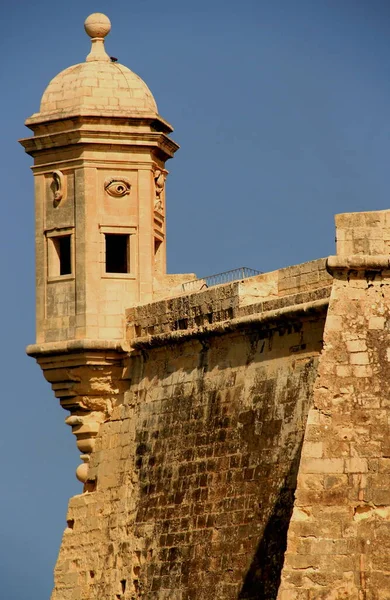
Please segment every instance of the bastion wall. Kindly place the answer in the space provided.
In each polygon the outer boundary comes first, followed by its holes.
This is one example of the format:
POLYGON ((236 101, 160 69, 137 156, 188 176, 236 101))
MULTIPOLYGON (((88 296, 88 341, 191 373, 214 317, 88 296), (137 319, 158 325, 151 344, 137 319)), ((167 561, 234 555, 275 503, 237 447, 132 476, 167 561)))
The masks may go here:
POLYGON ((337 255, 236 282, 131 307, 126 312, 126 331, 122 342, 84 340, 31 346, 28 352, 36 357, 61 404, 72 413, 68 419, 84 461, 77 475, 84 483, 83 493, 70 499, 65 531, 56 568, 52 600, 155 599, 380 600, 390 599, 388 563, 390 556, 390 449, 389 440, 390 312, 390 211, 337 215, 337 255))
POLYGON ((390 297, 390 211, 336 215, 337 256, 328 257, 328 269, 334 277, 324 333, 324 348, 320 358, 312 405, 309 412, 298 475, 294 510, 288 533, 288 543, 278 600, 342 600, 382 600, 390 598, 390 449, 389 445, 390 319, 389 311, 390 297))
POLYGON ((305 427, 322 347, 323 330, 332 279, 326 270, 324 259, 195 293, 128 309, 126 314, 129 351, 122 363, 122 391, 116 397, 110 418, 101 424, 91 458, 84 493, 70 500, 67 523, 55 574, 54 600, 112 598, 222 599, 245 598, 275 598, 279 586, 305 427))

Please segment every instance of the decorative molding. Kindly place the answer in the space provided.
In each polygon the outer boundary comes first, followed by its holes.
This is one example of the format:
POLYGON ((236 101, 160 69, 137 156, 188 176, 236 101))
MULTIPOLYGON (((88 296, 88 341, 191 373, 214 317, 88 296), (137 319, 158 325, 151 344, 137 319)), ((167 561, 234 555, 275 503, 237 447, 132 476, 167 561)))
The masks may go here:
POLYGON ((121 198, 125 196, 130 194, 131 186, 129 180, 123 177, 112 177, 105 180, 104 187, 106 193, 113 197, 117 198, 121 198))
POLYGON ((390 270, 390 255, 375 255, 355 254, 357 255, 337 256, 329 256, 326 263, 326 267, 328 272, 333 275, 336 271, 355 271, 359 272, 372 271, 377 271, 390 270))
MULTIPOLYGON (((35 157, 44 153, 48 149, 73 146, 80 144, 84 145, 109 144, 111 148, 117 146, 132 148, 149 148, 154 150, 158 148, 161 160, 165 161, 173 157, 179 146, 164 133, 153 131, 135 130, 129 130, 130 126, 127 112, 123 110, 122 119, 118 111, 109 111, 99 110, 99 116, 91 115, 88 109, 78 109, 77 112, 73 111, 66 112, 60 111, 60 120, 71 119, 67 131, 57 131, 54 123, 50 122, 56 120, 55 112, 45 119, 50 127, 50 136, 46 131, 42 134, 40 128, 33 137, 21 139, 20 142, 28 154, 35 157), (100 126, 101 119, 105 116, 109 117, 115 116, 116 126, 107 131, 100 126)), ((40 113, 36 117, 26 121, 26 125, 34 130, 35 126, 40 127, 42 120, 40 113)), ((139 119, 134 119, 136 127, 151 122, 156 123, 156 119, 151 119, 146 116, 139 119)), ((33 169, 38 169, 53 163, 47 159, 45 155, 33 169)))
POLYGON ((45 379, 51 384, 52 388, 62 407, 71 413, 64 422, 72 428, 72 433, 76 436, 77 446, 81 453, 80 457, 83 462, 77 467, 76 474, 77 478, 85 485, 91 484, 88 475, 90 457, 94 449, 96 438, 102 423, 109 420, 112 411, 115 405, 120 402, 125 390, 125 383, 122 378, 124 360, 127 354, 122 348, 112 349, 103 343, 100 348, 95 347, 99 343, 81 344, 76 341, 73 345, 67 341, 61 350, 56 349, 58 343, 29 346, 28 353, 35 357, 43 372, 45 379))
POLYGON ((154 172, 155 193, 154 210, 162 215, 164 211, 163 200, 163 193, 165 186, 165 182, 168 172, 162 169, 156 168, 154 172))

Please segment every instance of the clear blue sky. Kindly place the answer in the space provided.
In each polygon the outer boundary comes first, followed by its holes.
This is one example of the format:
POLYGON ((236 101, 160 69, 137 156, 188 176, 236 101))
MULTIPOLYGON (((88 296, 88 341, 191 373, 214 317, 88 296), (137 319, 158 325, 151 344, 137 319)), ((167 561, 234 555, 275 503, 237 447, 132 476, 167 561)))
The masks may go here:
POLYGON ((30 135, 22 122, 38 109, 40 98, 49 80, 65 67, 84 61, 90 45, 82 24, 90 12, 106 12, 113 23, 106 50, 146 80, 157 101, 161 115, 175 126, 173 137, 182 147, 168 166, 168 255, 170 272, 193 272, 203 276, 243 265, 265 271, 334 253, 334 213, 389 208, 390 92, 390 4, 388 0, 217 0, 178 1, 134 0, 48 2, 48 0, 3 2, 0 10, 2 67, 0 72, 1 138, 1 189, 3 222, 0 254, 2 283, 1 304, 3 338, 1 343, 2 391, 0 530, 0 566, 1 596, 10 600, 42 600, 49 597, 54 564, 65 523, 67 500, 81 489, 73 474, 79 461, 74 438, 64 422, 66 416, 34 361, 23 354, 25 345, 34 341, 34 229, 32 161, 15 140, 30 135))

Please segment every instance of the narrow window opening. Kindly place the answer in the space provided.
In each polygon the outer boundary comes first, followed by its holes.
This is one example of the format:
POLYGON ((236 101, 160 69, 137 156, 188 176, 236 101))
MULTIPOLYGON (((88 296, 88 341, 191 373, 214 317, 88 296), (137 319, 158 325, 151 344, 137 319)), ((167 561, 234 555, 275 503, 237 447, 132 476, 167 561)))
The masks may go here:
POLYGON ((70 234, 65 236, 60 236, 58 239, 58 249, 60 265, 60 275, 64 275, 71 274, 71 238, 70 234))
POLYGON ((162 240, 158 239, 159 238, 154 238, 154 253, 157 258, 158 254, 158 253, 162 243, 162 240))
POLYGON ((72 273, 71 248, 71 235, 63 235, 49 238, 49 276, 55 277, 63 275, 69 275, 72 273))
POLYGON ((105 269, 107 273, 129 273, 130 260, 129 251, 129 235, 125 234, 105 234, 105 269))

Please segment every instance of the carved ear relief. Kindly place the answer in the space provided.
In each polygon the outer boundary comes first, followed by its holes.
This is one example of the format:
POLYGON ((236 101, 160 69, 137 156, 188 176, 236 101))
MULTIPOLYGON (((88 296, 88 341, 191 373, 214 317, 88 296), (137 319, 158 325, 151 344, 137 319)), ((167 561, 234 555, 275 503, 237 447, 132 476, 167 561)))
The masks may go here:
POLYGON ((112 177, 105 180, 104 187, 105 191, 111 196, 116 198, 120 198, 130 194, 131 186, 130 182, 126 178, 122 177, 112 177))
POLYGON ((66 193, 66 181, 63 173, 59 170, 55 170, 52 174, 52 179, 51 188, 53 192, 55 205, 58 205, 61 201, 61 200, 65 199, 66 193))

